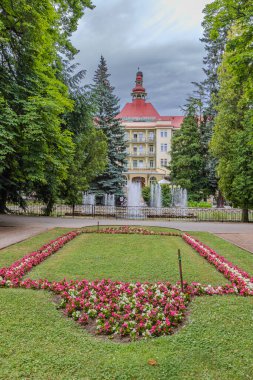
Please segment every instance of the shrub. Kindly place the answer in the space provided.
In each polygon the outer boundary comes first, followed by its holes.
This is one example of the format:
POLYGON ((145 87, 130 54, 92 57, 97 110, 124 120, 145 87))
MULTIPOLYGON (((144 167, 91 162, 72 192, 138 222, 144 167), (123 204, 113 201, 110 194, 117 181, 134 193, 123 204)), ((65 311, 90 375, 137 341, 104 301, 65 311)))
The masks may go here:
POLYGON ((162 207, 169 207, 171 206, 172 198, 171 189, 170 185, 166 184, 162 184, 161 186, 162 200, 162 207))
POLYGON ((203 202, 205 201, 200 202, 192 201, 188 201, 188 207, 204 208, 210 208, 213 206, 208 202, 203 202))
POLYGON ((142 189, 142 196, 147 205, 150 206, 151 191, 150 186, 144 186, 142 189))

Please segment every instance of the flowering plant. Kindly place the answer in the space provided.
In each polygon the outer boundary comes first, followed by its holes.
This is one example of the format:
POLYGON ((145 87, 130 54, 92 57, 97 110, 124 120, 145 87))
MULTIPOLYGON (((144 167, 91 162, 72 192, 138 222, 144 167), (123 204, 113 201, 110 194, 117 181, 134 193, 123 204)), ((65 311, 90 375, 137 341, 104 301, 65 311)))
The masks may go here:
POLYGON ((89 233, 93 233, 112 234, 134 234, 149 235, 170 236, 182 236, 180 233, 176 232, 156 231, 149 230, 142 227, 124 226, 120 226, 116 228, 114 227, 99 228, 99 227, 92 229, 82 229, 82 232, 89 233))
POLYGON ((2 276, 4 278, 7 280, 15 280, 20 279, 35 266, 39 264, 54 253, 58 251, 61 247, 81 233, 78 231, 72 231, 56 239, 51 241, 47 244, 43 246, 38 250, 33 252, 26 255, 22 258, 16 261, 10 266, 6 268, 0 268, 0 281, 2 276))
POLYGON ((203 257, 210 263, 230 281, 231 281, 234 286, 237 287, 241 295, 253 295, 253 278, 246 272, 236 266, 220 255, 212 249, 198 240, 187 234, 185 234, 181 237, 190 245, 203 257))

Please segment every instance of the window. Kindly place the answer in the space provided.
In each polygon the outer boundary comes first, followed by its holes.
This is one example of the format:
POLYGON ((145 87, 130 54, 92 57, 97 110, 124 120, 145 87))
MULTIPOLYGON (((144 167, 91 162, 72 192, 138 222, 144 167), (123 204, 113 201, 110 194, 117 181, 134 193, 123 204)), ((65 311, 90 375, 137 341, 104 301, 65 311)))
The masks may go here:
POLYGON ((165 167, 169 164, 168 163, 167 159, 161 159, 161 167, 165 167))
POLYGON ((133 168, 137 168, 138 166, 138 161, 137 160, 133 160, 133 168))
POLYGON ((161 144, 161 152, 167 152, 168 146, 167 144, 161 144))
POLYGON ((137 140, 138 136, 137 133, 134 133, 133 135, 133 139, 136 140, 137 140))
POLYGON ((137 146, 133 146, 133 153, 137 153, 137 146))
POLYGON ((168 132, 165 130, 166 131, 161 131, 160 134, 161 137, 167 137, 168 136, 168 132))
POLYGON ((156 177, 151 177, 149 181, 151 186, 152 183, 156 183, 157 182, 156 177))
POLYGON ((139 135, 139 141, 144 141, 144 136, 143 132, 140 132, 139 135))
POLYGON ((150 160, 149 165, 150 163, 150 168, 154 168, 154 161, 152 160, 150 160))
POLYGON ((143 168, 143 160, 139 160, 139 168, 143 168))
POLYGON ((143 145, 140 145, 139 148, 139 152, 142 153, 143 153, 144 150, 143 147, 144 149, 143 145))
POLYGON ((154 132, 149 132, 149 140, 152 141, 153 141, 154 137, 154 132))
POLYGON ((155 146, 151 145, 149 147, 149 152, 152 153, 154 152, 154 147, 155 146))

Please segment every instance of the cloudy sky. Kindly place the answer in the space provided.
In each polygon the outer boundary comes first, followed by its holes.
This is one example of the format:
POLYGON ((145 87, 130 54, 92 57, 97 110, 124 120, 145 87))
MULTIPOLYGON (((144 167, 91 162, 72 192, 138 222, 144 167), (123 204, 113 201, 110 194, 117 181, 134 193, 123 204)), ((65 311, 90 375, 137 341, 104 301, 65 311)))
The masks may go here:
POLYGON ((111 83, 115 88, 115 92, 119 97, 122 108, 126 102, 131 101, 130 92, 134 85, 135 76, 138 66, 144 72, 144 85, 148 93, 148 98, 162 115, 182 115, 180 108, 185 102, 185 98, 193 91, 192 81, 199 81, 203 78, 202 67, 202 61, 204 53, 203 47, 199 39, 202 33, 201 22, 203 18, 202 10, 206 4, 213 0, 93 0, 96 9, 86 11, 72 40, 74 44, 80 51, 77 58, 83 68, 87 70, 86 83, 90 83, 102 53, 105 58, 111 75, 111 83))

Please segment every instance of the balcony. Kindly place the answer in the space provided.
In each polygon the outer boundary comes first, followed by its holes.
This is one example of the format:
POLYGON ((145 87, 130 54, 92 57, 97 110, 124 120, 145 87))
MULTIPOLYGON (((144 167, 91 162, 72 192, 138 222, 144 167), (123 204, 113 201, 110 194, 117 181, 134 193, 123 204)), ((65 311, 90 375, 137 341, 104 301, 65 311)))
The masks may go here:
POLYGON ((144 157, 148 156, 149 157, 153 157, 155 156, 155 152, 145 151, 141 151, 143 152, 127 152, 128 156, 131 157, 144 157))
POLYGON ((131 171, 131 170, 135 171, 139 171, 148 170, 155 171, 156 169, 155 165, 154 167, 152 167, 149 165, 142 165, 142 167, 139 166, 135 167, 132 165, 130 165, 124 168, 125 171, 131 171))
POLYGON ((140 138, 136 138, 126 139, 126 142, 129 143, 154 143, 155 141, 155 136, 151 138, 151 137, 144 138, 146 137, 140 138))

